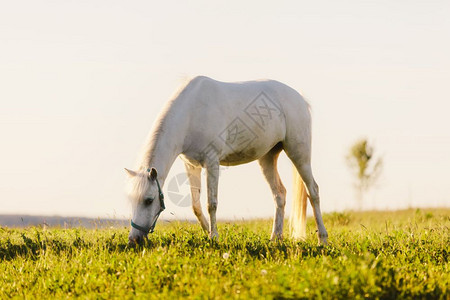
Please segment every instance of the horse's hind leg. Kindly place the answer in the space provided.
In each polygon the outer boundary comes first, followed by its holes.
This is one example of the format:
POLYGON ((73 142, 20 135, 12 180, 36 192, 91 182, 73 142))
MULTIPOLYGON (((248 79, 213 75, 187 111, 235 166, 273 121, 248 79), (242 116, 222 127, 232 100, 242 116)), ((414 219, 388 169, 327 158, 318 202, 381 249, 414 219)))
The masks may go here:
POLYGON ((209 228, 208 222, 203 214, 201 206, 200 198, 201 182, 201 167, 194 166, 190 164, 186 163, 185 166, 189 180, 192 199, 192 205, 194 213, 198 219, 204 231, 208 232, 209 228))
POLYGON ((313 209, 315 220, 318 230, 318 236, 319 242, 323 244, 327 244, 327 239, 328 235, 323 222, 320 207, 319 189, 317 184, 314 179, 312 172, 311 163, 311 156, 310 143, 295 143, 294 144, 285 143, 285 149, 286 153, 291 160, 295 166, 306 186, 308 191, 308 196, 313 209))
POLYGON ((282 183, 279 175, 277 169, 277 161, 279 154, 282 149, 281 146, 276 146, 265 155, 259 159, 259 163, 261 167, 263 173, 266 180, 269 184, 274 198, 275 204, 276 205, 272 232, 271 237, 272 240, 278 239, 282 239, 283 233, 283 228, 286 198, 286 190, 282 183))

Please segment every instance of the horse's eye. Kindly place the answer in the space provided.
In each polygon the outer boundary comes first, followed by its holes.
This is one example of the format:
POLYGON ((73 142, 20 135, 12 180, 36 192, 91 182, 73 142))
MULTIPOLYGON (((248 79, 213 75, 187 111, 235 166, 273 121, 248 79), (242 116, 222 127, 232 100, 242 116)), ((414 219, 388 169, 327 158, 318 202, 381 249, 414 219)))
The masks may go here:
POLYGON ((144 200, 144 205, 148 206, 152 203, 154 199, 152 198, 147 198, 145 199, 144 200))

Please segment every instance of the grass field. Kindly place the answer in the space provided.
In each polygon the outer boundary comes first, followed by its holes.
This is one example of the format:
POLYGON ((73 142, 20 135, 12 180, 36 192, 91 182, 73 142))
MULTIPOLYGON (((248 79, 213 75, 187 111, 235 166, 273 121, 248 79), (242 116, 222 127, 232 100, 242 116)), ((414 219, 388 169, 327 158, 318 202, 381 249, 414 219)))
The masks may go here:
POLYGON ((184 223, 158 224, 156 232, 150 235, 147 244, 134 250, 127 247, 128 228, 116 228, 89 230, 80 228, 70 229, 32 227, 23 229, 0 228, 0 298, 25 298, 29 299, 68 298, 74 297, 104 299, 128 299, 132 298, 153 299, 193 298, 197 299, 224 298, 280 298, 349 299, 368 298, 393 299, 406 298, 449 299, 449 269, 448 264, 450 209, 435 210, 412 210, 393 212, 336 213, 324 215, 324 220, 330 236, 328 246, 317 246, 312 218, 308 220, 309 237, 305 242, 296 242, 286 239, 282 242, 269 242, 271 222, 267 220, 223 223, 219 225, 220 240, 216 242, 209 240, 201 231, 199 225, 184 223))

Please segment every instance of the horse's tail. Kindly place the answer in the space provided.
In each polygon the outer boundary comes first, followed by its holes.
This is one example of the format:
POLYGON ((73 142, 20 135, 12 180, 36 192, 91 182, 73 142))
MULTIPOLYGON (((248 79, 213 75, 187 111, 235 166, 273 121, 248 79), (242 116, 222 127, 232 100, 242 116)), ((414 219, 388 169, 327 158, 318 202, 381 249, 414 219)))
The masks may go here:
POLYGON ((291 236, 295 239, 306 239, 306 220, 307 198, 307 193, 305 188, 304 183, 296 168, 293 166, 293 202, 292 211, 290 217, 290 230, 291 236))

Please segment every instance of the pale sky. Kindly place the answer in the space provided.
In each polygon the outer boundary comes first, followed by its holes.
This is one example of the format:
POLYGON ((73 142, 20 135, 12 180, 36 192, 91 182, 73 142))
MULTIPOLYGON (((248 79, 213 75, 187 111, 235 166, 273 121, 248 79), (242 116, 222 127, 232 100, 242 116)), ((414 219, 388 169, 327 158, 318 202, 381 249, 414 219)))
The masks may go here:
MULTIPOLYGON (((300 91, 309 101, 313 110, 313 170, 320 187, 322 211, 328 212, 356 208, 352 178, 344 158, 352 143, 360 137, 368 137, 384 160, 384 171, 375 189, 368 196, 363 209, 394 209, 412 207, 450 207, 450 166, 450 1, 178 1, 1 1, 0 8, 0 213, 54 214, 66 216, 129 217, 132 211, 125 195, 125 167, 134 168, 140 149, 160 109, 183 81, 196 75, 206 75, 225 82, 269 78, 281 81, 300 91)), ((256 162, 247 165, 225 169, 220 177, 218 218, 272 217, 274 207, 271 194, 256 162)), ((168 196, 162 218, 194 218, 190 207, 177 207, 168 196)), ((288 213, 291 205, 291 164, 284 155, 279 162, 280 173, 288 190, 288 213)), ((164 191, 172 178, 184 171, 181 161, 177 161, 169 174, 164 191)))

